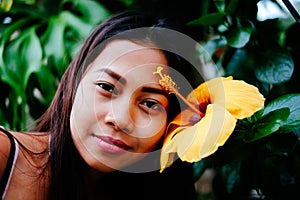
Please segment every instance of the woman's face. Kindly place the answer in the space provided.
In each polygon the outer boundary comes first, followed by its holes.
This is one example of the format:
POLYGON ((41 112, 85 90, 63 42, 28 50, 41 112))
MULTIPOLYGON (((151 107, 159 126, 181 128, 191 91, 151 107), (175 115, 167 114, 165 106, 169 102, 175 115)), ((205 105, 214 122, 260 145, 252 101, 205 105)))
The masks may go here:
MULTIPOLYGON (((76 147, 83 158, 90 166, 98 170, 106 172, 125 167, 130 165, 144 157, 146 153, 152 151, 158 142, 164 134, 166 128, 168 104, 167 93, 161 87, 158 82, 159 76, 153 74, 158 65, 163 66, 167 65, 167 61, 162 51, 152 48, 148 48, 126 40, 116 40, 109 43, 94 61, 90 65, 79 85, 77 89, 70 120, 72 137, 76 147)), ((167 71, 165 66, 163 70, 167 71)))

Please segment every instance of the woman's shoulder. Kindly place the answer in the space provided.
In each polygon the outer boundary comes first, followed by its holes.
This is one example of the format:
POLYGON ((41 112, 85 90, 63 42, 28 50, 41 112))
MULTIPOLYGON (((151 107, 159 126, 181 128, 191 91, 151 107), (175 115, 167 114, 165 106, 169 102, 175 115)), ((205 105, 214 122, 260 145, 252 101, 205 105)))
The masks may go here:
MULTIPOLYGON (((0 177, 1 177, 5 169, 8 159, 12 145, 15 145, 14 142, 17 142, 20 147, 26 151, 22 151, 22 158, 24 157, 23 154, 27 154, 25 153, 28 152, 35 154, 39 154, 43 152, 44 152, 46 156, 48 153, 48 141, 49 135, 46 133, 41 133, 21 132, 11 131, 0 128, 0 177)), ((27 159, 31 156, 25 156, 27 159)))
POLYGON ((33 152, 38 154, 39 153, 47 151, 49 143, 49 135, 48 133, 30 132, 26 132, 8 131, 1 129, 0 130, 0 159, 2 155, 2 157, 7 159, 7 157, 10 151, 11 143, 10 138, 9 140, 9 135, 11 135, 20 146, 24 149, 29 150, 28 152, 33 152))
POLYGON ((4 131, 3 129, 0 129, 0 177, 2 177, 2 175, 5 169, 8 158, 10 152, 11 144, 10 140, 8 136, 4 131))

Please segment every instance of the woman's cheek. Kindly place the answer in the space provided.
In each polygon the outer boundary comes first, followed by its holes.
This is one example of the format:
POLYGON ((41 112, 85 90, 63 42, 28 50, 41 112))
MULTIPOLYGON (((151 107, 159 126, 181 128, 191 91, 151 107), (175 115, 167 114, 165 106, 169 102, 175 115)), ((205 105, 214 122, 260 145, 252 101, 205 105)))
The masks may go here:
POLYGON ((141 152, 150 152, 156 147, 158 143, 162 138, 163 137, 165 132, 166 126, 162 127, 161 127, 160 131, 156 132, 156 134, 153 134, 153 132, 151 137, 147 137, 139 138, 140 153, 141 152))

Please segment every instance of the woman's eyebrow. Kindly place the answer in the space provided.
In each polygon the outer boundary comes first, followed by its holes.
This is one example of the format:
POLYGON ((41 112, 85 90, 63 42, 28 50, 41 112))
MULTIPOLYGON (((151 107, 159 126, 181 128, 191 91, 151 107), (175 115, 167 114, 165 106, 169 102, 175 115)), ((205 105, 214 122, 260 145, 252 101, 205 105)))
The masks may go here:
POLYGON ((153 87, 144 86, 143 88, 142 86, 141 92, 152 93, 160 94, 165 96, 167 99, 169 95, 167 91, 166 90, 153 87))
POLYGON ((125 78, 124 78, 119 74, 107 68, 102 69, 98 70, 104 72, 107 74, 118 81, 119 82, 124 85, 126 85, 127 82, 125 78))

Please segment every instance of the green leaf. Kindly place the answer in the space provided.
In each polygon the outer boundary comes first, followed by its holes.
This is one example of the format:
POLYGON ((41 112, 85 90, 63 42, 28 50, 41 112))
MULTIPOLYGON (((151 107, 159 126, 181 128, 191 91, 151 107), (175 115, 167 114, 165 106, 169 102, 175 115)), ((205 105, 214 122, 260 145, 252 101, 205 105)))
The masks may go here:
POLYGON ((219 12, 225 12, 225 8, 226 4, 225 5, 225 0, 213 0, 214 3, 219 12))
POLYGON ((217 12, 213 13, 211 13, 203 16, 198 19, 188 22, 188 25, 192 25, 193 26, 197 25, 208 26, 219 25, 224 23, 226 16, 226 14, 217 12))
POLYGON ((235 11, 237 7, 239 0, 231 0, 227 8, 226 9, 226 13, 229 14, 233 14, 235 11))
POLYGON ((2 39, 4 43, 5 42, 9 41, 11 39, 12 35, 17 33, 21 27, 26 26, 27 23, 30 23, 30 19, 26 18, 25 19, 21 19, 9 25, 5 30, 1 39, 2 39))
POLYGON ((39 38, 37 36, 35 32, 35 28, 33 26, 28 33, 28 36, 24 41, 23 47, 21 51, 21 59, 22 65, 21 63, 22 69, 18 72, 20 73, 24 73, 24 88, 26 88, 27 84, 28 81, 31 74, 32 73, 39 70, 40 66, 42 62, 42 49, 39 38))
POLYGON ((25 91, 29 77, 32 72, 37 71, 41 63, 42 57, 42 50, 39 39, 35 32, 35 27, 31 27, 31 28, 21 33, 16 39, 9 43, 6 49, 4 49, 4 58, 3 60, 5 69, 2 71, 5 71, 5 74, 2 74, 2 80, 9 84, 17 93, 21 93, 25 92, 25 91))
POLYGON ((263 116, 275 110, 283 108, 289 108, 290 112, 290 114, 288 118, 285 122, 280 128, 281 133, 282 132, 288 132, 298 128, 300 128, 300 94, 299 93, 295 94, 287 94, 277 98, 270 102, 263 110, 263 116))
POLYGON ((12 6, 13 2, 13 0, 2 0, 0 3, 0 7, 2 11, 7 12, 9 12, 12 6))
POLYGON ((54 62, 56 67, 60 68, 62 64, 63 60, 65 56, 64 35, 66 25, 65 22, 62 17, 53 16, 49 20, 48 26, 41 39, 44 48, 45 56, 47 59, 52 56, 54 57, 54 62))
POLYGON ((298 137, 299 140, 300 136, 300 128, 294 130, 294 134, 298 137))
POLYGON ((81 19, 87 23, 90 24, 97 24, 102 21, 108 17, 109 17, 110 13, 103 5, 98 2, 94 1, 79 0, 74 3, 75 5, 75 9, 79 10, 80 12, 80 19, 81 19))
MULTIPOLYGON (((53 73, 52 74, 48 66, 44 65, 42 65, 39 71, 35 72, 35 74, 38 80, 39 84, 39 89, 41 93, 40 101, 42 103, 46 105, 50 105, 51 102, 58 86, 58 85, 54 84, 56 83, 56 78, 53 73)), ((38 87, 36 86, 35 86, 36 88, 38 87)))
POLYGON ((66 25, 74 30, 75 30, 79 33, 81 37, 85 38, 91 31, 93 27, 93 25, 85 22, 81 18, 70 12, 66 11, 64 12, 62 12, 60 18, 65 20, 66 25))
POLYGON ((220 172, 222 177, 222 179, 225 183, 226 189, 228 193, 232 193, 232 192, 237 184, 240 182, 240 171, 241 163, 239 162, 232 162, 220 168, 220 172))
POLYGON ((276 110, 274 110, 265 115, 260 119, 253 124, 251 128, 251 132, 243 139, 247 142, 252 142, 267 136, 279 130, 279 129, 285 122, 288 118, 290 114, 290 112, 289 108, 284 107, 276 110))
POLYGON ((273 50, 275 51, 270 51, 262 54, 259 58, 258 60, 259 66, 255 67, 255 75, 257 79, 263 82, 270 84, 277 84, 289 81, 293 73, 294 67, 294 63, 292 58, 290 54, 286 51, 281 51, 273 50))
POLYGON ((205 161, 206 160, 201 160, 199 161, 194 163, 193 165, 194 179, 195 181, 199 180, 199 179, 203 174, 207 168, 205 161))
POLYGON ((241 48, 245 46, 249 41, 251 36, 252 30, 251 26, 249 25, 242 25, 244 26, 240 26, 234 27, 230 29, 229 30, 226 35, 227 41, 229 46, 236 48, 241 48))

